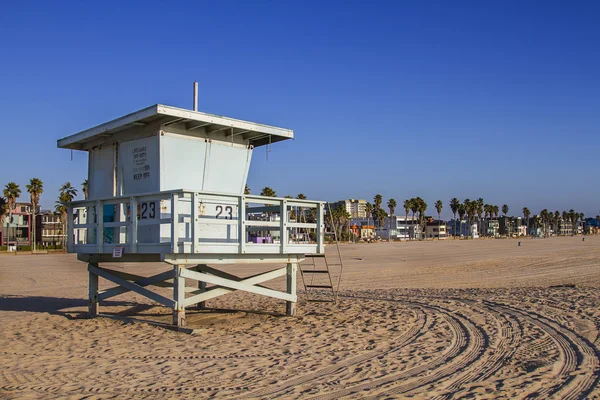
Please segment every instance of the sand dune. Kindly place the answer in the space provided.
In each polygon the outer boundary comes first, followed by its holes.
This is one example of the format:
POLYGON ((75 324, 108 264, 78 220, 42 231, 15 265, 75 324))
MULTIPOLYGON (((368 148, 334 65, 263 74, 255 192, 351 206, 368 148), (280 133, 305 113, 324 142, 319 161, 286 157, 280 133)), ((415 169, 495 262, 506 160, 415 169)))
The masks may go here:
MULTIPOLYGON (((340 300, 337 304, 300 302, 297 318, 278 317, 285 307, 281 302, 238 292, 209 302, 209 311, 188 313, 187 322, 201 331, 192 336, 145 324, 105 318, 86 319, 87 271, 72 255, 24 256, 0 256, 0 398, 16 399, 31 398, 299 398, 322 399, 351 398, 506 398, 575 399, 600 397, 600 237, 588 237, 584 243, 580 238, 527 239, 520 248, 515 240, 492 240, 360 245, 343 245, 342 250, 346 264, 340 300)), ((137 295, 125 294, 102 305, 101 312, 111 315, 134 315, 141 319, 169 322, 169 311, 137 295)), ((147 276, 165 268, 159 264, 111 266, 147 276)), ((248 276, 264 268, 231 266, 231 272, 248 276)), ((282 281, 273 281, 272 287, 282 288, 282 281)))

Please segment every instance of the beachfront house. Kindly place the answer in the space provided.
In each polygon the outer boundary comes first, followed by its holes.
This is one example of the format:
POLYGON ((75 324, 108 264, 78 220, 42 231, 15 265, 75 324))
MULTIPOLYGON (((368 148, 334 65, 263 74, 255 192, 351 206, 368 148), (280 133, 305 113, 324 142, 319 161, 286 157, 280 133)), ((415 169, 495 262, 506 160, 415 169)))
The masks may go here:
POLYGON ((450 220, 447 225, 447 230, 449 235, 460 238, 479 238, 479 233, 478 229, 477 222, 471 224, 466 220, 450 220))
POLYGON ((426 223, 425 228, 425 239, 446 239, 447 235, 446 222, 438 220, 431 220, 426 223))

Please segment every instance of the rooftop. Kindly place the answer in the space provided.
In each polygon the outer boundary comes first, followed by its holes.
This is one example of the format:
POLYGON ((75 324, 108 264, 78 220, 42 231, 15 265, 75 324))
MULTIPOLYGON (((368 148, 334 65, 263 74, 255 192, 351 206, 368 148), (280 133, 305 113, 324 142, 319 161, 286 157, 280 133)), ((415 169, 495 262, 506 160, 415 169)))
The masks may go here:
POLYGON ((175 125, 194 136, 201 136, 211 138, 211 134, 219 133, 229 137, 241 135, 244 140, 255 147, 289 139, 293 139, 294 135, 292 130, 211 114, 157 104, 82 131, 58 140, 57 147, 62 148, 80 150, 86 150, 89 143, 97 139, 116 136, 119 132, 134 128, 145 127, 154 127, 158 128, 175 125))

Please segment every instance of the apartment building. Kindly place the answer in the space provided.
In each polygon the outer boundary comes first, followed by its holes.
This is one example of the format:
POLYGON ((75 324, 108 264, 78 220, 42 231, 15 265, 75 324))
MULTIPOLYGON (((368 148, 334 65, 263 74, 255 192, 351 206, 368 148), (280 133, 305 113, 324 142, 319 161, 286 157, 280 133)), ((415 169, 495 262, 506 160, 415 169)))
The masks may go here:
POLYGON ((32 203, 17 202, 12 212, 12 216, 6 215, 4 221, 4 225, 2 228, 2 236, 1 234, 2 246, 7 244, 11 245, 31 245, 31 221, 32 203))
POLYGON ((63 226, 60 213, 45 210, 36 216, 36 229, 37 243, 44 245, 56 245, 62 243, 64 237, 63 226))
POLYGON ((341 200, 330 204, 332 211, 342 205, 350 215, 352 219, 367 219, 366 208, 367 201, 362 199, 349 199, 347 200, 341 200))

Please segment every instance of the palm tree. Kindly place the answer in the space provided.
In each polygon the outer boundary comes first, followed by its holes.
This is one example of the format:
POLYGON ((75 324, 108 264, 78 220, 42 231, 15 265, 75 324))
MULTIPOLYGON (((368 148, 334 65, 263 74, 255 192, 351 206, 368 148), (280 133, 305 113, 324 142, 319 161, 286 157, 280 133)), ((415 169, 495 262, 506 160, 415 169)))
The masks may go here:
POLYGON ((454 223, 454 231, 455 235, 454 235, 456 238, 456 215, 458 211, 459 207, 461 203, 460 202, 457 198, 452 198, 450 201, 450 207, 453 213, 454 223))
POLYGON ((262 196, 269 197, 276 197, 276 193, 272 188, 268 187, 264 187, 262 190, 260 195, 262 196))
MULTIPOLYGON (((379 218, 374 218, 374 223, 376 219, 377 220, 379 221, 380 212, 379 211, 381 208, 381 206, 383 199, 381 195, 382 194, 376 194, 374 197, 374 215, 378 217, 379 218)), ((380 225, 379 223, 379 227, 380 229, 380 225)))
POLYGON ((434 204, 434 206, 438 214, 438 239, 440 238, 440 234, 441 216, 441 212, 443 208, 443 204, 441 200, 437 200, 434 204))
POLYGON ((482 218, 484 211, 484 202, 483 198, 480 198, 476 201, 477 205, 477 209, 476 207, 478 218, 479 232, 480 236, 483 229, 483 223, 482 218))
POLYGON ((545 235, 547 234, 546 224, 548 223, 548 211, 547 209, 543 209, 540 213, 540 215, 541 221, 544 227, 543 230, 546 232, 545 235))
POLYGON ((509 211, 509 209, 508 205, 504 204, 502 207, 502 214, 503 212, 504 216, 508 216, 507 215, 509 211))
POLYGON ((55 210, 61 213, 61 220, 63 227, 63 249, 66 248, 66 228, 68 215, 67 214, 67 205, 65 204, 72 202, 74 198, 77 194, 77 190, 68 182, 64 183, 59 190, 59 199, 57 200, 55 210))
POLYGON ((244 194, 244 195, 248 195, 251 194, 251 190, 249 186, 246 184, 245 183, 244 194))
POLYGON ((462 221, 466 213, 466 208, 464 204, 459 204, 458 210, 457 210, 459 215, 460 221, 461 231, 461 235, 462 233, 462 221))
POLYGON ((390 218, 388 224, 388 241, 391 241, 391 218, 393 217, 397 203, 395 199, 391 198, 390 200, 389 198, 387 205, 390 211, 390 218))
MULTIPOLYGON (((373 212, 373 206, 371 203, 367 202, 365 206, 365 212, 367 216, 367 227, 370 226, 370 218, 373 212)), ((369 229, 368 227, 367 229, 369 229)))
POLYGON ((31 220, 32 222, 32 238, 31 242, 33 250, 35 250, 36 243, 35 230, 35 216, 38 204, 39 204, 40 196, 43 192, 43 183, 40 179, 36 178, 32 178, 29 184, 25 186, 30 195, 30 199, 32 206, 31 220))
POLYGON ((499 206, 495 205, 491 207, 493 208, 492 209, 496 219, 497 217, 498 219, 499 211, 499 206))
POLYGON ((405 226, 408 227, 408 214, 411 209, 412 206, 411 199, 407 199, 403 202, 403 206, 405 211, 405 226))
POLYGON ((422 198, 418 197, 415 200, 418 206, 419 218, 420 234, 424 233, 425 228, 424 230, 425 220, 424 222, 425 213, 427 209, 428 205, 427 204, 422 198))
POLYGON ((526 207, 524 207, 522 211, 526 224, 526 236, 528 235, 529 229, 529 218, 531 214, 530 210, 526 207))
POLYGON ((463 203, 464 209, 467 216, 469 227, 470 230, 473 225, 474 221, 475 214, 476 216, 478 206, 478 202, 476 201, 472 201, 469 199, 465 199, 463 203))
MULTIPOLYGON (((4 197, 0 197, 0 231, 3 227, 6 214, 8 211, 8 205, 6 200, 4 197)), ((0 241, 0 245, 1 247, 1 243, 0 241)))
MULTIPOLYGON (((9 223, 12 223, 12 212, 16 206, 16 201, 19 197, 21 193, 21 190, 18 185, 14 182, 10 182, 5 185, 5 189, 3 190, 3 194, 7 201, 7 205, 9 213, 9 223)), ((8 242, 10 235, 7 227, 7 245, 8 247, 8 242)))
POLYGON ((413 235, 413 239, 412 237, 413 241, 415 237, 415 217, 414 219, 415 214, 419 209, 419 205, 417 199, 418 198, 411 198, 410 200, 411 206, 412 215, 413 235))
POLYGON ((85 179, 82 183, 82 191, 84 195, 84 199, 88 200, 88 179, 85 179))

